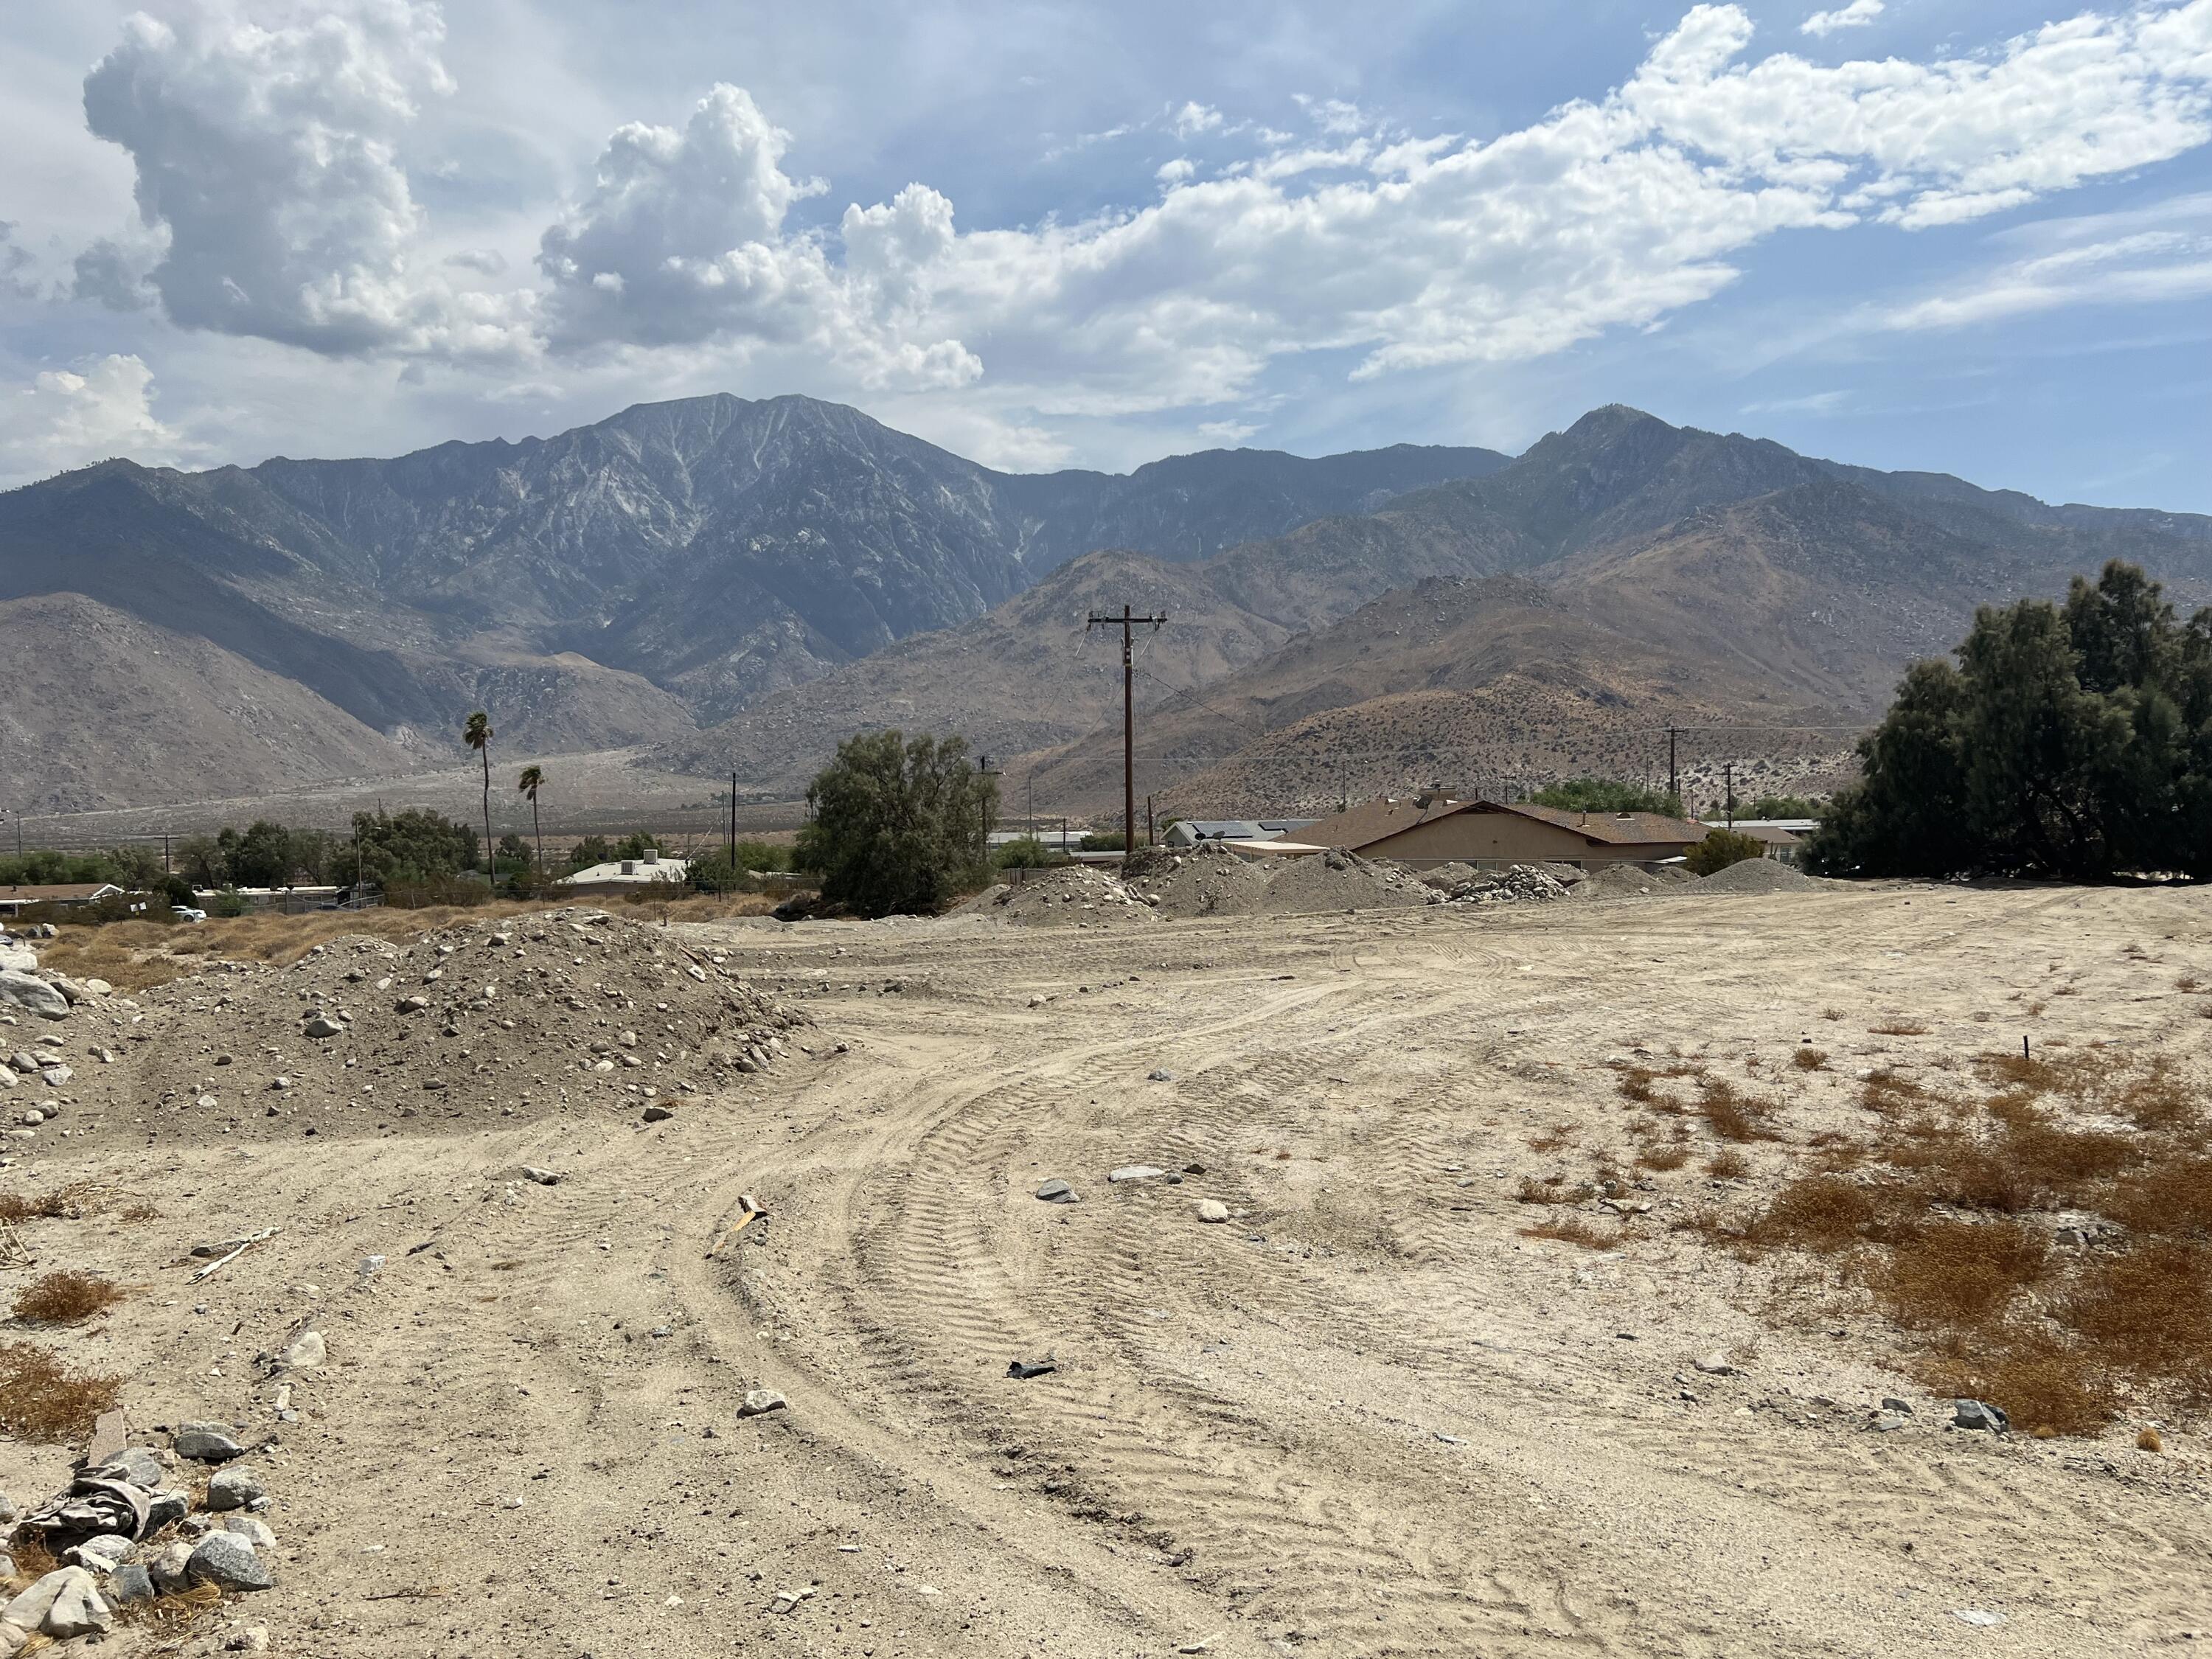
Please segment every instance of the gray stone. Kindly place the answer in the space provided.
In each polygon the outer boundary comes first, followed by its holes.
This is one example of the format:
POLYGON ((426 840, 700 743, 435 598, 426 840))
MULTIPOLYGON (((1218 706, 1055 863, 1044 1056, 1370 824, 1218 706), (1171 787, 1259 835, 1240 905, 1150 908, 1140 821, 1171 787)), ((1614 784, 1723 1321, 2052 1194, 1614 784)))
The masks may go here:
POLYGON ((1152 1165, 1136 1164, 1117 1168, 1109 1172, 1109 1181, 1115 1183, 1158 1178, 1166 1173, 1164 1170, 1152 1165))
POLYGON ((111 1572, 132 1548, 132 1540, 115 1534, 104 1534, 86 1540, 64 1552, 64 1559, 102 1575, 111 1572))
POLYGON ((272 1588, 276 1580, 247 1540, 234 1532, 212 1532, 191 1549, 185 1571, 190 1582, 213 1583, 223 1589, 247 1591, 272 1588))
POLYGON ((2008 1431, 2009 1418, 2000 1407, 1976 1400, 1959 1399, 1954 1401, 1954 1425, 1959 1429, 1980 1431, 2001 1434, 2008 1431))
POLYGON ((428 998, 421 995, 410 994, 399 999, 397 1004, 398 1011, 401 1012, 418 1012, 428 1009, 429 1006, 428 998))
POLYGON ((1054 1179, 1042 1183, 1036 1190, 1036 1197, 1042 1201, 1060 1204, 1069 1204, 1079 1202, 1079 1197, 1064 1180, 1054 1179))
POLYGON ((1724 1354, 1717 1352, 1698 1358, 1693 1362, 1694 1369, 1701 1374, 1724 1376, 1736 1375, 1736 1368, 1730 1364, 1724 1354))
POLYGON ((92 994, 87 987, 65 975, 55 975, 49 980, 54 989, 60 993, 69 1005, 73 1006, 91 1000, 92 994))
POLYGON ((216 1512, 240 1509, 267 1495, 265 1482, 258 1471, 247 1466, 234 1464, 212 1476, 207 1490, 206 1508, 216 1512))
POLYGON ((118 1565, 108 1581, 106 1596, 113 1606, 126 1606, 149 1601, 154 1598, 155 1590, 149 1568, 140 1563, 126 1562, 118 1565))
POLYGON ((187 1571, 193 1546, 180 1540, 167 1545, 146 1564, 156 1589, 164 1594, 174 1593, 187 1587, 189 1582, 187 1571))
POLYGON ((665 1121, 672 1119, 675 1115, 673 1108, 656 1103, 646 1106, 641 1115, 642 1121, 648 1123, 665 1121))
POLYGON ((18 1511, 12 1500, 4 1492, 0 1492, 0 1527, 11 1526, 17 1517, 18 1511))
POLYGON ((1172 1072, 1164 1069, 1156 1069, 1148 1073, 1148 1080, 1158 1082, 1171 1082, 1176 1080, 1175 1075, 1172 1072))
POLYGON ((27 1075, 34 1073, 40 1068, 41 1062, 37 1056, 27 1050, 18 1050, 9 1056, 7 1064, 11 1070, 20 1074, 27 1075))
POLYGON ((294 1335, 275 1356, 275 1365, 284 1371, 307 1371, 320 1366, 327 1358, 326 1340, 318 1330, 310 1326, 294 1335))
POLYGON ((92 1575, 82 1569, 64 1570, 72 1574, 60 1589, 41 1626, 44 1633, 60 1641, 108 1630, 113 1623, 113 1615, 92 1575))
POLYGON ((127 1424, 123 1411, 112 1409, 97 1415, 86 1455, 87 1467, 98 1467, 110 1463, 121 1455, 128 1444, 127 1424))
POLYGON ((1910 1423, 1910 1419, 1903 1414, 1887 1412, 1876 1414, 1872 1419, 1870 1426, 1876 1432, 1893 1432, 1906 1428, 1910 1423))
POLYGON ((189 1514, 191 1500, 188 1492, 173 1488, 155 1492, 149 1503, 148 1519, 141 1535, 150 1537, 169 1524, 183 1520, 189 1514))
POLYGON ((555 1171, 534 1166, 524 1165, 521 1169, 521 1174, 525 1179, 537 1184, 550 1187, 558 1184, 562 1177, 555 1171))
POLYGON ((63 994, 46 981, 21 971, 0 970, 0 1006, 12 1006, 37 1017, 51 1020, 66 1019, 70 1006, 63 994))
POLYGON ((236 1440, 225 1425, 207 1421, 194 1421, 179 1425, 173 1437, 173 1448, 179 1456, 200 1462, 225 1462, 245 1455, 245 1447, 236 1440))
POLYGON ((243 1536, 258 1550, 272 1548, 276 1541, 273 1530, 263 1521, 255 1516, 239 1513, 225 1515, 222 1521, 220 1529, 243 1536))
POLYGON ((747 1392, 738 1411, 738 1417, 744 1419, 785 1409, 788 1402, 784 1394, 773 1389, 756 1389, 747 1392))
POLYGON ((1198 1201, 1196 1207, 1197 1218, 1203 1223, 1216 1224, 1225 1223, 1231 1219, 1231 1213, 1226 1205, 1218 1200, 1207 1199, 1198 1201))
POLYGON ((65 1065, 50 1065, 42 1069, 40 1075, 42 1082, 50 1088, 60 1088, 70 1081, 74 1075, 72 1067, 65 1065))
POLYGON ((313 1039, 330 1039, 343 1033, 344 1026, 326 1015, 317 1014, 307 1020, 302 1028, 304 1035, 313 1039))
POLYGON ((29 946, 9 942, 0 945, 0 970, 28 974, 38 967, 38 954, 29 946))
POLYGON ((1881 1409, 1885 1413, 1911 1416, 1913 1409, 1909 1402, 1897 1397, 1885 1396, 1881 1402, 1881 1409))

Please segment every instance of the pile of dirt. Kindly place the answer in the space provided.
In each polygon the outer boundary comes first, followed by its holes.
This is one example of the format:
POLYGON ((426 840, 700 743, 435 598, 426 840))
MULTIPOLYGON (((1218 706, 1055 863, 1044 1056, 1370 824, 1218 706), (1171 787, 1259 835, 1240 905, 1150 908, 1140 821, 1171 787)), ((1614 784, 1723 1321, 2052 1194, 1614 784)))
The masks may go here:
POLYGON ((1573 889, 1572 896, 1583 899, 1650 896, 1684 884, 1679 880, 1656 875, 1632 864, 1618 863, 1601 866, 1588 873, 1585 879, 1573 889))
POLYGON ((1117 872, 1085 865, 1072 865, 1040 874, 981 897, 976 911, 1018 925, 1035 927, 1123 927, 1149 924, 1153 919, 1152 909, 1134 897, 1117 872))
MULTIPOLYGON (((1555 902, 1569 897, 1571 888, 1553 872, 1558 866, 1514 865, 1503 871, 1480 873, 1445 891, 1431 891, 1430 903, 1484 905, 1555 902)), ((1579 884, 1582 872, 1576 871, 1575 875, 1579 884)))
POLYGON ((1217 845, 1204 844, 1183 853, 1158 848, 1139 855, 1128 878, 1129 887, 1140 901, 1164 915, 1182 918, 1208 915, 1254 914, 1266 908, 1270 879, 1267 868, 1217 845))
POLYGON ((1307 914, 1328 911, 1424 906, 1430 902, 1432 890, 1403 866, 1366 859, 1341 848, 1289 860, 1277 869, 1268 882, 1264 909, 1272 914, 1307 914))
POLYGON ((782 1034, 806 1023, 741 981, 721 955, 690 950, 664 930, 581 908, 441 928, 408 943, 349 934, 320 944, 289 967, 234 963, 129 998, 101 998, 62 1085, 36 1107, 64 1134, 122 1131, 155 1142, 368 1133, 392 1128, 477 1130, 487 1117, 535 1117, 582 1108, 668 1115, 690 1096, 771 1066, 787 1050, 782 1034))
POLYGON ((1475 866, 1462 862, 1447 862, 1419 872, 1419 879, 1426 885, 1437 891, 1449 892, 1479 878, 1481 873, 1475 866))
POLYGON ((1780 861, 1762 858, 1743 860, 1693 884, 1692 890, 1702 895, 1758 894, 1816 890, 1821 884, 1780 861))

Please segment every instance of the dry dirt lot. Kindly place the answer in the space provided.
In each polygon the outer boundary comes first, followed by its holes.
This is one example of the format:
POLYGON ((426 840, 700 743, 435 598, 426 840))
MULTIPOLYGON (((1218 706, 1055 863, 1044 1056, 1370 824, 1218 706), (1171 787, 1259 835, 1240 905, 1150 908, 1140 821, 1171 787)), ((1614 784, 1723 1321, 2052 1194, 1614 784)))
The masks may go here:
MULTIPOLYGON (((2102 1432, 2044 1439, 1956 1431, 1924 1376, 1928 1334, 1900 1329, 1842 1256, 1747 1249, 1725 1229, 1868 1122, 1863 1073, 1962 1088, 1984 1054, 2109 1056, 2197 1091, 2211 1029, 2212 898, 2197 892, 1893 887, 1029 929, 987 921, 679 926, 633 939, 629 968, 575 962, 574 1019, 495 1036, 496 1008, 458 1011, 452 1038, 390 1036, 385 1107, 366 1103, 340 1051, 387 1042, 371 1015, 303 1059, 302 996, 275 969, 155 988, 112 1066, 76 1056, 77 1098, 0 1173, 0 1198, 89 1180, 82 1218, 24 1221, 0 1298, 62 1264, 110 1274, 129 1297, 88 1327, 10 1329, 122 1384, 134 1428, 210 1417, 244 1425, 271 1491, 278 1585, 168 1637, 126 1629, 102 1652, 211 1651, 247 1622, 289 1656, 1047 1656, 1231 1655, 2142 1655, 2212 1637, 2206 1446, 2185 1404, 2124 1392, 2102 1432), (715 1007, 653 997, 693 963, 734 975, 800 1016, 763 1071, 711 1067, 715 1007), (674 1115, 647 1126, 629 1075, 576 1066, 629 1021, 674 1115), (256 1359, 312 1316, 331 1358, 293 1382, 289 1423, 256 1359), (1713 1113, 1663 1104, 1700 1076, 1757 1097, 1763 1131, 1729 1141, 1713 1113), (282 1232, 195 1287, 187 1247, 275 1226, 282 1232), (161 1097, 220 1081, 218 1105, 176 1111, 161 1097), (753 1388, 781 1390, 787 1409, 740 1419, 753 1388), (1885 1395, 1913 1407, 1893 1432, 1869 1426, 1885 1395), (387 1108, 434 1072, 435 1107, 387 1108), (1007 1364, 1050 1355, 1057 1370, 1016 1380, 1007 1364), (769 1213, 731 1237, 744 1194, 769 1213), (1137 1163, 1181 1175, 1109 1183, 1137 1163)), ((78 1448, 0 1440, 0 1487, 21 1504, 62 1485, 78 1448)), ((403 993, 435 958, 422 947, 389 969, 403 993)), ((563 935, 503 976, 569 962, 563 935)))

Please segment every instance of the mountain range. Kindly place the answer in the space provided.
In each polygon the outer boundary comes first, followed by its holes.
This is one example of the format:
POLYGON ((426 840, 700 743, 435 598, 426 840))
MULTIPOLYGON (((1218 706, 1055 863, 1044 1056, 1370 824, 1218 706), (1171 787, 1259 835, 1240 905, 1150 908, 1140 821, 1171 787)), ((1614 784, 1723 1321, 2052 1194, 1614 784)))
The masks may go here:
POLYGON ((0 610, 18 692, 0 707, 0 790, 36 811, 239 793, 449 763, 467 710, 489 708, 507 754, 641 749, 656 763, 770 793, 795 792, 841 736, 882 725, 962 732, 1065 811, 1103 808, 1118 776, 1119 645, 1085 633, 1088 613, 1131 604, 1170 620, 1139 646, 1148 783, 1187 808, 1306 805, 1431 768, 1459 781, 1617 764, 1662 724, 1759 725, 1784 771, 1830 765, 1848 738, 1792 737, 1782 728, 1847 728, 1877 710, 1905 661, 1949 647, 1978 603, 2060 589, 2112 556, 2143 563, 2186 603, 2212 595, 2212 518, 2045 503, 1934 473, 1871 471, 1609 406, 1510 458, 1486 449, 1404 446, 1312 459, 1242 449, 1175 457, 1123 474, 995 472, 834 404, 720 396, 642 406, 550 439, 447 444, 390 460, 289 460, 188 473, 114 460, 0 495, 0 610))

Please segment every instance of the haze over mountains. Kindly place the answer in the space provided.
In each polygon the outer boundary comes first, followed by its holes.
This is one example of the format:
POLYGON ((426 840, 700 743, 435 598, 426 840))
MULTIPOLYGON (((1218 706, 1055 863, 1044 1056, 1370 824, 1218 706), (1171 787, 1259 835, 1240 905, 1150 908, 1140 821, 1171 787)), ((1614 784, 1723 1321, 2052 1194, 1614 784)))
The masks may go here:
POLYGON ((1270 806, 1346 786, 1345 756, 1370 757, 1389 781, 1423 750, 1460 757, 1462 772, 1587 767, 1626 732, 1671 719, 1844 723, 1877 710, 1905 660, 1948 648, 1977 603, 2048 592, 2113 556, 2141 562, 2189 603, 2212 592, 2212 518, 2046 504, 1936 474, 1874 472, 1607 407, 1510 459, 1488 450, 1404 447, 1313 459, 1249 450, 1174 457, 1127 474, 999 474, 833 404, 714 397, 644 406, 549 440, 441 446, 392 460, 275 461, 191 475, 114 461, 0 495, 0 620, 16 671, 0 786, 31 811, 198 798, 443 763, 468 708, 489 708, 507 755, 650 746, 663 763, 767 793, 796 788, 842 735, 880 725, 965 732, 975 747, 1025 764, 1063 811, 1103 803, 1119 656, 1082 632, 1086 613, 1128 603, 1171 617, 1142 659, 1147 750, 1200 799, 1267 793, 1270 806))

